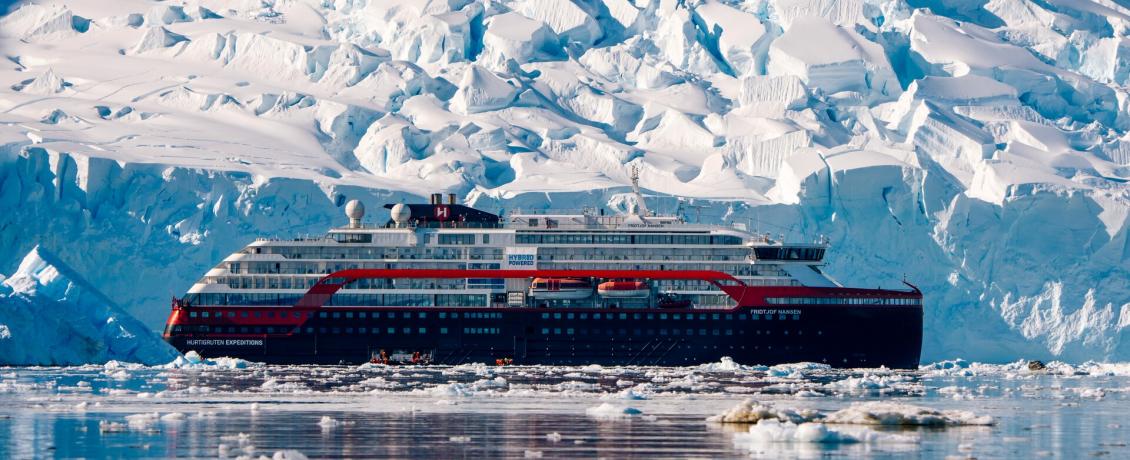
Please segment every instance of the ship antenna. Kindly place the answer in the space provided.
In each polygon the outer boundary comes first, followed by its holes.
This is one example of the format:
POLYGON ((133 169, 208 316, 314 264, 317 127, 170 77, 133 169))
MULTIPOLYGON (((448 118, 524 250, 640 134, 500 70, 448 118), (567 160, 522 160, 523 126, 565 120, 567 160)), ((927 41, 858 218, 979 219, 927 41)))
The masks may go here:
POLYGON ((638 165, 633 165, 631 169, 630 180, 631 178, 633 192, 635 196, 637 205, 636 206, 637 215, 646 216, 650 214, 645 203, 642 195, 640 191, 639 178, 640 169, 638 165))

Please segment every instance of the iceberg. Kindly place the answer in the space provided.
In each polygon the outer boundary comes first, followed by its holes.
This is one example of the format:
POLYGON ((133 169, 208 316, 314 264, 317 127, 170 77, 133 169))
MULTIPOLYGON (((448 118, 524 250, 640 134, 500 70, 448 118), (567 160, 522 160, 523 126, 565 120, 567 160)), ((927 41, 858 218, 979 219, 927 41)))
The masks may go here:
POLYGON ((166 363, 178 356, 177 352, 144 324, 127 314, 47 250, 37 246, 25 256, 17 270, 0 284, 0 365, 75 365, 107 362, 112 360, 153 365, 166 363))

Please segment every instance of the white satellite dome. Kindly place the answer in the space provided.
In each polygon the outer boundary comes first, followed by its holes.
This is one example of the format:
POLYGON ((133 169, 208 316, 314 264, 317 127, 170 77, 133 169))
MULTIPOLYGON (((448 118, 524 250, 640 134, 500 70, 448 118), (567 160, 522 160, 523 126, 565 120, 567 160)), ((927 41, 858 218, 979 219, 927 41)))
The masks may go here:
POLYGON ((350 227, 355 228, 359 228, 361 225, 361 221, 365 213, 365 206, 358 200, 354 199, 347 202, 345 206, 345 212, 350 220, 350 227))
POLYGON ((390 209, 390 215, 392 220, 399 225, 406 224, 411 217, 411 211, 409 207, 403 203, 397 203, 390 209))

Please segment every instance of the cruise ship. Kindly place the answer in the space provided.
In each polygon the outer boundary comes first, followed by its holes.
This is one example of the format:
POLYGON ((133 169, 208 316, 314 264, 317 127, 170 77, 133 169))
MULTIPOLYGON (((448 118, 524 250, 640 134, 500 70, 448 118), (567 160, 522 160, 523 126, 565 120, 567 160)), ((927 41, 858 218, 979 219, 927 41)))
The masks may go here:
POLYGON ((387 203, 388 219, 385 223, 366 224, 364 205, 354 199, 344 206, 349 223, 319 238, 258 239, 212 267, 180 298, 174 298, 163 337, 179 350, 272 363, 348 364, 363 363, 409 364, 620 365, 679 366, 718 361, 725 356, 745 365, 814 362, 840 367, 916 368, 920 358, 923 317, 922 293, 912 284, 898 290, 843 287, 822 271, 827 242, 793 244, 737 226, 702 225, 648 211, 637 184, 626 212, 613 214, 595 210, 520 212, 498 215, 457 203, 454 195, 433 194, 428 204, 387 203))

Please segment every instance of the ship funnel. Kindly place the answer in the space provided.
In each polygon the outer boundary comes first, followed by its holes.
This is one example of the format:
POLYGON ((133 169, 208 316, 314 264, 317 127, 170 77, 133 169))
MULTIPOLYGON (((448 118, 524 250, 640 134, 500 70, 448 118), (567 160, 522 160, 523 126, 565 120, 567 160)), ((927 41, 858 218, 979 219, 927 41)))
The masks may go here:
POLYGON ((442 203, 442 194, 438 193, 433 193, 430 197, 430 204, 433 205, 441 205, 442 203))
POLYGON ((452 193, 448 193, 448 204, 451 205, 455 205, 456 203, 456 194, 452 193))
POLYGON ((362 226, 361 221, 365 213, 365 206, 358 200, 354 199, 346 203, 345 212, 350 221, 349 226, 351 228, 361 228, 362 226))

